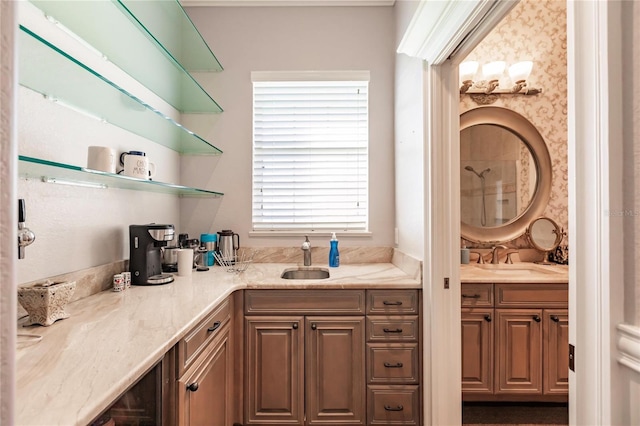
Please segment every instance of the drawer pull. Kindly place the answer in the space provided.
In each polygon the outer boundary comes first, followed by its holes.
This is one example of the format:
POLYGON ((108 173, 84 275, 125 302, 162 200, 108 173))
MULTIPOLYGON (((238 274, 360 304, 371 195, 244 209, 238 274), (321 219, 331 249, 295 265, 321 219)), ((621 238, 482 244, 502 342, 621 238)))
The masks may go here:
POLYGON ((399 363, 393 364, 386 362, 384 364, 384 367, 389 368, 401 368, 403 367, 403 363, 397 362, 399 363))
POLYGON ((199 386, 197 382, 195 382, 187 386, 187 389, 190 391, 194 392, 198 390, 199 388, 199 386))
POLYGON ((479 299, 481 296, 478 294, 466 295, 468 294, 462 294, 462 297, 465 298, 479 299))
POLYGON ((207 329, 208 332, 212 332, 216 330, 220 327, 221 323, 221 321, 215 321, 212 326, 207 329))
POLYGON ((485 321, 490 322, 492 321, 492 319, 491 315, 488 314, 484 316, 485 321))
POLYGON ((541 319, 539 315, 534 315, 533 318, 534 321, 539 322, 541 321, 541 319))
POLYGON ((559 317, 555 315, 553 315, 550 317, 552 321, 557 322, 559 322, 559 317))
POLYGON ((312 323, 311 328, 312 330, 316 330, 317 329, 317 325, 316 323, 312 323))
POLYGON ((299 325, 298 327, 298 323, 294 323, 292 326, 292 327, 294 330, 298 329, 299 325))
POLYGON ((383 301, 383 304, 389 306, 399 306, 403 304, 402 301, 385 301, 387 300, 383 301))
POLYGON ((398 328, 394 329, 385 328, 382 330, 386 333, 402 333, 403 331, 403 329, 402 328, 398 328))
POLYGON ((392 407, 388 405, 386 405, 384 406, 385 410, 390 411, 403 411, 403 409, 404 409, 402 405, 399 405, 395 407, 392 407))

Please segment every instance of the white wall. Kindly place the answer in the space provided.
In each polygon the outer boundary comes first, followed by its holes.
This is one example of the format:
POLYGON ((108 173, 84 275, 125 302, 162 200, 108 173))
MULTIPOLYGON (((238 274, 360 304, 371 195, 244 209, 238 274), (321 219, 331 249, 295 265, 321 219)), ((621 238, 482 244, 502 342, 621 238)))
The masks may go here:
MULTIPOLYGON (((422 60, 402 54, 395 54, 395 157, 396 225, 399 234, 398 249, 419 259, 424 258, 424 153, 424 98, 423 67, 422 60)), ((396 28, 396 45, 398 45, 414 12, 418 1, 398 1, 395 6, 396 28)))
MULTIPOLYGON (((152 222, 178 224, 179 214, 179 201, 176 197, 121 189, 98 189, 43 183, 37 180, 27 180, 20 178, 18 182, 17 196, 26 200, 26 224, 36 235, 36 241, 26 248, 26 258, 17 261, 17 283, 27 282, 129 258, 128 225, 152 222)), ((178 182, 179 155, 173 151, 116 127, 98 121, 47 100, 32 90, 18 87, 18 151, 20 155, 31 156, 78 166, 86 166, 87 145, 103 145, 115 148, 120 152, 133 149, 145 151, 158 166, 157 181, 178 182)), ((106 76, 162 110, 168 107, 121 72, 67 37, 41 15, 29 2, 19 2, 19 21, 38 33, 42 32, 65 50, 99 70, 106 76)), ((175 115, 175 111, 166 110, 166 114, 175 115)))
MULTIPOLYGON (((251 71, 370 70, 370 229, 372 237, 350 237, 345 234, 340 235, 341 246, 393 246, 394 215, 393 79, 394 71, 394 28, 393 7, 188 7, 187 12, 224 67, 224 71, 216 75, 198 75, 198 79, 222 106, 224 112, 213 120, 193 117, 195 130, 214 141, 225 153, 217 160, 185 157, 182 162, 182 180, 188 183, 195 179, 204 179, 212 189, 224 192, 226 196, 217 202, 185 202, 181 211, 184 227, 191 234, 231 229, 240 234, 241 246, 285 246, 301 244, 300 236, 251 237, 252 121, 252 88, 250 76, 251 71)), ((328 237, 310 237, 312 244, 328 244, 328 237)))

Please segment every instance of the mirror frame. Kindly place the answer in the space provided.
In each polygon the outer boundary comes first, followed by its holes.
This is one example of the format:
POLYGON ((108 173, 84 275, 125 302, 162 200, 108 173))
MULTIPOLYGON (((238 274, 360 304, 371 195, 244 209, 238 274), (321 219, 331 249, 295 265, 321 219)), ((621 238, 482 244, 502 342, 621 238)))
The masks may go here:
POLYGON ((460 131, 473 126, 483 124, 497 125, 517 135, 529 149, 534 160, 537 174, 537 179, 535 191, 528 206, 516 217, 504 225, 493 227, 477 227, 461 222, 461 237, 469 241, 482 244, 489 243, 502 243, 513 240, 523 235, 532 221, 542 215, 548 203, 551 194, 552 172, 552 167, 550 155, 544 139, 532 123, 523 116, 516 112, 507 108, 492 106, 483 106, 464 112, 460 117, 460 131))

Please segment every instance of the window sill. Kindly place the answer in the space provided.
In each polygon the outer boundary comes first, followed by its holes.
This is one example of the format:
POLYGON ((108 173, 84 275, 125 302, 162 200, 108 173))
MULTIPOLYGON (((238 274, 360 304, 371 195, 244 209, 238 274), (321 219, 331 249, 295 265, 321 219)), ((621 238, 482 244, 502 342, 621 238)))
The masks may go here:
MULTIPOLYGON (((293 237, 316 236, 324 236, 331 237, 333 231, 327 231, 321 230, 323 231, 249 231, 249 237, 261 238, 264 237, 293 237)), ((336 231, 337 238, 368 238, 372 237, 373 233, 369 231, 336 231)))

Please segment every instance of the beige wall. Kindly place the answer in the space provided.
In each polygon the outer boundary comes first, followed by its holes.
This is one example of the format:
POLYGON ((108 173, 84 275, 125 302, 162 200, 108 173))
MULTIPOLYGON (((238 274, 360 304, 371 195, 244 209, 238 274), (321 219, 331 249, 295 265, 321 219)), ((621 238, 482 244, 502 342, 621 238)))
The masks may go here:
MULTIPOLYGON (((197 166, 197 159, 185 158, 182 163, 182 180, 200 179, 213 182, 225 195, 217 207, 196 202, 181 210, 182 221, 189 233, 231 229, 240 234, 240 246, 299 246, 303 240, 300 236, 251 237, 252 149, 252 71, 370 70, 369 106, 370 110, 369 150, 370 182, 370 237, 351 237, 345 234, 339 236, 341 246, 393 246, 394 206, 393 97, 394 38, 393 7, 193 7, 186 10, 225 68, 221 74, 197 76, 203 85, 214 95, 224 109, 223 113, 213 121, 202 123, 201 133, 215 142, 224 152, 215 167, 209 169, 197 166)), ((313 247, 328 246, 329 235, 309 236, 313 247)))
MULTIPOLYGON (((471 52, 465 60, 477 60, 480 64, 495 60, 505 60, 508 65, 523 60, 534 60, 534 68, 528 81, 529 87, 543 87, 543 93, 535 96, 502 96, 492 105, 512 109, 527 118, 540 132, 549 149, 553 166, 552 193, 544 215, 552 219, 568 233, 568 196, 567 181, 568 175, 567 152, 567 113, 566 6, 564 1, 550 0, 522 0, 498 26, 471 52)), ((467 96, 461 96, 461 113, 479 106, 467 96)), ((528 245, 522 238, 513 243, 521 247, 528 245)), ((562 244, 568 243, 566 238, 562 244)))

